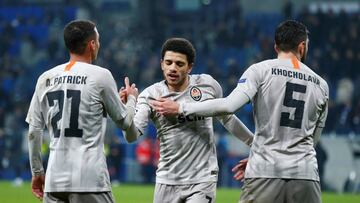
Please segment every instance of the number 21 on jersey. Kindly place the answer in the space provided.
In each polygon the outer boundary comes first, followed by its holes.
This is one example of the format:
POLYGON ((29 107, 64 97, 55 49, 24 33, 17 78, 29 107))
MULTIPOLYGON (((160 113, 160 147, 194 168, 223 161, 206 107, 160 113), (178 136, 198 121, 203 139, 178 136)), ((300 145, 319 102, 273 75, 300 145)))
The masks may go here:
MULTIPOLYGON (((77 137, 81 138, 83 134, 83 130, 82 129, 78 129, 78 124, 79 110, 81 91, 79 90, 66 90, 67 99, 71 99, 70 110, 71 108, 70 115, 70 121, 69 128, 65 128, 64 136, 67 137, 77 137)), ((58 129, 57 125, 58 121, 62 119, 62 116, 64 104, 64 92, 63 90, 59 90, 57 91, 50 92, 46 93, 49 104, 49 106, 53 106, 55 105, 54 101, 56 100, 58 103, 59 110, 51 119, 51 123, 53 130, 55 139, 60 137, 61 129, 58 129)))

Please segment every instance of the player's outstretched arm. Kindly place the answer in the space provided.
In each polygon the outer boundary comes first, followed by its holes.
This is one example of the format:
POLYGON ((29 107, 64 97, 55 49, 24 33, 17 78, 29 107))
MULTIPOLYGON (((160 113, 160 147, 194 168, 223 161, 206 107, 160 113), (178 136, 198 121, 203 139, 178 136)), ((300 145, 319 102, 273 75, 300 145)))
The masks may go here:
POLYGON ((166 116, 169 115, 175 115, 179 114, 179 112, 180 104, 168 98, 158 98, 150 101, 149 102, 153 109, 154 109, 159 113, 166 116))
POLYGON ((124 81, 125 85, 125 88, 121 88, 119 92, 120 98, 122 102, 126 104, 126 107, 127 115, 124 119, 123 123, 128 124, 128 127, 122 129, 127 130, 129 127, 130 129, 132 124, 133 126, 133 118, 134 120, 136 102, 138 95, 139 94, 135 84, 133 83, 130 87, 130 82, 128 77, 125 77, 124 81))
POLYGON ((138 129, 133 121, 131 125, 128 129, 124 130, 123 129, 123 134, 126 141, 129 143, 135 142, 142 134, 138 129))
POLYGON ((204 116, 208 117, 225 115, 232 114, 238 109, 242 107, 244 104, 248 103, 250 99, 244 92, 240 91, 239 92, 236 87, 230 95, 225 98, 214 99, 201 102, 187 103, 180 103, 180 104, 169 99, 164 98, 160 98, 151 102, 152 107, 159 113, 163 115, 167 115, 182 114, 186 115, 195 114, 200 116, 204 116))
MULTIPOLYGON (((132 84, 130 87, 129 77, 125 77, 124 81, 125 87, 121 87, 119 91, 119 95, 121 100, 124 104, 127 104, 128 100, 129 97, 134 96, 137 98, 138 96, 138 90, 135 85, 136 84, 132 84)), ((131 124, 130 127, 124 130, 123 129, 123 134, 126 141, 129 143, 135 142, 140 135, 141 135, 139 131, 137 129, 134 122, 132 121, 128 121, 132 123, 131 124)), ((131 117, 134 118, 134 116, 131 117)))
POLYGON ((243 142, 249 146, 252 144, 254 135, 253 134, 236 116, 232 114, 233 115, 220 116, 216 118, 222 123, 222 124, 226 129, 229 132, 243 142))
POLYGON ((110 71, 105 70, 103 74, 98 76, 98 85, 103 104, 108 114, 118 127, 124 130, 128 129, 132 124, 135 113, 135 107, 138 94, 138 91, 134 83, 130 86, 128 78, 127 80, 125 89, 127 94, 127 100, 125 105, 121 102, 118 90, 115 81, 110 71))
POLYGON ((138 98, 139 93, 138 92, 138 88, 137 90, 136 86, 134 82, 130 87, 130 82, 128 77, 125 77, 124 81, 125 87, 123 86, 120 88, 119 93, 120 98, 123 103, 126 104, 129 96, 135 96, 133 97, 138 98))
POLYGON ((236 87, 232 92, 232 93, 225 98, 222 98, 204 101, 205 102, 191 103, 185 103, 181 104, 179 113, 182 113, 186 115, 194 114, 202 116, 217 116, 233 114, 234 113, 240 108, 244 105, 249 102, 249 98, 244 92, 240 91, 239 92, 236 87))

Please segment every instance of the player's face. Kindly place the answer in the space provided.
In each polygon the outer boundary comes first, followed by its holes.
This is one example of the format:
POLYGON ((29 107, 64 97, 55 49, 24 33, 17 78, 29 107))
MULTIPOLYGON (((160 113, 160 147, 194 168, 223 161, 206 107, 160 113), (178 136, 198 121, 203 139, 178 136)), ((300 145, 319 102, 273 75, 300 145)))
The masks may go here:
POLYGON ((176 52, 170 51, 166 51, 164 57, 161 62, 161 65, 165 79, 170 90, 177 91, 182 91, 187 87, 188 83, 188 76, 191 71, 193 65, 188 63, 186 55, 176 52))
POLYGON ((97 58, 97 57, 100 46, 99 38, 99 34, 96 28, 95 29, 95 39, 91 41, 93 49, 92 47, 91 57, 93 61, 94 60, 97 58))

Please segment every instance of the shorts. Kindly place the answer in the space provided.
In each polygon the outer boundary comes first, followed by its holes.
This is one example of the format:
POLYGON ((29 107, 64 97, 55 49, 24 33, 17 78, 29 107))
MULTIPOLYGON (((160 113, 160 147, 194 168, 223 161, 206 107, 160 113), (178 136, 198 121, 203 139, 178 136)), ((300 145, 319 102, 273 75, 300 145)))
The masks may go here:
POLYGON ((46 203, 91 203, 113 203, 115 202, 112 194, 109 190, 109 192, 46 192, 44 195, 43 202, 46 203))
POLYGON ((214 203, 216 196, 216 182, 205 182, 203 183, 192 184, 180 185, 171 185, 156 183, 155 187, 154 198, 154 203, 214 203))
POLYGON ((251 178, 245 180, 241 196, 239 203, 304 203, 321 203, 321 193, 320 184, 318 181, 297 179, 288 179, 266 178, 251 178))

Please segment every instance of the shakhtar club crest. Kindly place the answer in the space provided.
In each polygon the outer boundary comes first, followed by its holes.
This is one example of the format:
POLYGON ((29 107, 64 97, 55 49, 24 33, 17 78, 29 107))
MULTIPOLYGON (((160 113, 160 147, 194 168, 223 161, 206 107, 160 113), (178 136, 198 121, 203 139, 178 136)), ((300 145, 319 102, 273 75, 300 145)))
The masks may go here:
POLYGON ((193 86, 190 91, 190 96, 196 101, 200 101, 202 97, 202 93, 200 89, 198 87, 194 86, 193 86))

